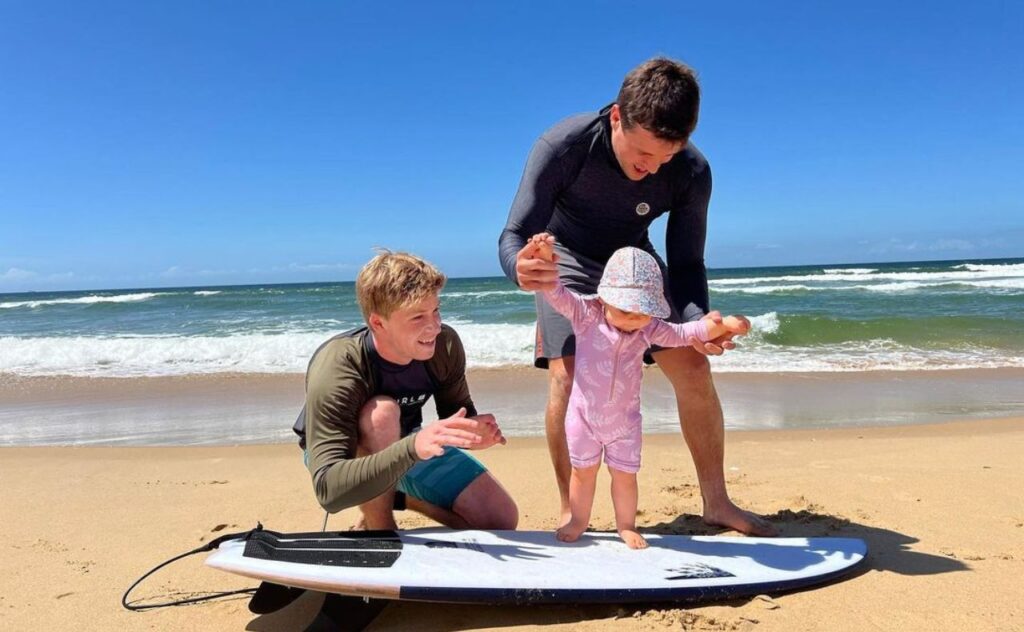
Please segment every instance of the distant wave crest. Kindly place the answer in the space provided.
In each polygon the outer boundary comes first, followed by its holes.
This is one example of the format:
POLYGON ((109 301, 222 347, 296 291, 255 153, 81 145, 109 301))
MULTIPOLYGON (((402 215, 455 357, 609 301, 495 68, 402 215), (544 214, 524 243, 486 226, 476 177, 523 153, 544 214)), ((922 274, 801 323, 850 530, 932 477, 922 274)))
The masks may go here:
POLYGON ((946 270, 881 272, 873 268, 839 268, 825 269, 820 273, 798 274, 760 277, 715 279, 708 281, 711 291, 721 293, 764 294, 812 292, 856 291, 894 293, 928 289, 937 289, 945 291, 988 289, 1017 291, 1024 290, 1024 264, 962 264, 946 270))
POLYGON ((67 304, 125 303, 145 301, 161 295, 167 295, 167 293, 138 293, 115 295, 92 295, 83 297, 60 299, 52 299, 32 301, 17 301, 0 303, 0 309, 10 309, 26 307, 32 309, 43 306, 67 304))
POLYGON ((956 269, 961 269, 976 272, 988 272, 1001 274, 1024 275, 1024 264, 1020 263, 1010 264, 976 264, 966 263, 953 266, 956 269))
POLYGON ((877 269, 873 268, 827 268, 822 271, 826 274, 852 274, 856 275, 871 274, 877 272, 877 269))
POLYGON ((441 296, 443 298, 454 298, 477 297, 493 296, 514 295, 527 295, 532 293, 519 290, 488 290, 490 291, 467 292, 443 292, 441 296))

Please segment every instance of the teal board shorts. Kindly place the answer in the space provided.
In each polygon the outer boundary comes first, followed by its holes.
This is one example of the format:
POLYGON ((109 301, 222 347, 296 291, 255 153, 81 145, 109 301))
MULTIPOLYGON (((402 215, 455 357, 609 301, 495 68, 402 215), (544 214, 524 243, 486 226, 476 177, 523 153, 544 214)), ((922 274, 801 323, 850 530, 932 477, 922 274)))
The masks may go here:
MULTIPOLYGON (((396 509, 404 509, 405 505, 403 495, 411 496, 447 510, 451 510, 457 497, 479 476, 488 470, 474 457, 458 448, 447 446, 442 455, 426 460, 418 461, 399 481, 396 486, 396 509)), ((308 467, 308 451, 303 451, 304 461, 308 467)))
POLYGON ((479 476, 488 470, 473 456, 460 449, 448 446, 442 455, 418 462, 400 479, 396 486, 397 491, 450 511, 456 498, 479 476))

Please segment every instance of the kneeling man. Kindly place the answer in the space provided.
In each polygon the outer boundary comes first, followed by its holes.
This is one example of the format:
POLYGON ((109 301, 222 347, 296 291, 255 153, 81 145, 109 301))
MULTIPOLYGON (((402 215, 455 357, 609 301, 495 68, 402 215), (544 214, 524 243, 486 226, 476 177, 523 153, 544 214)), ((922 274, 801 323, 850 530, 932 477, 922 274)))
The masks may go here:
POLYGON ((368 529, 396 529, 393 509, 412 509, 452 528, 515 529, 519 510, 507 492, 479 461, 463 450, 482 450, 506 442, 492 414, 479 414, 472 401, 465 375, 465 352, 456 331, 441 323, 438 296, 447 278, 431 264, 413 255, 383 251, 364 266, 356 279, 356 294, 367 326, 332 337, 315 352, 306 375, 306 405, 295 425, 319 503, 330 513, 358 505, 363 515, 362 526, 368 529), (439 420, 422 427, 422 407, 433 396, 439 420))

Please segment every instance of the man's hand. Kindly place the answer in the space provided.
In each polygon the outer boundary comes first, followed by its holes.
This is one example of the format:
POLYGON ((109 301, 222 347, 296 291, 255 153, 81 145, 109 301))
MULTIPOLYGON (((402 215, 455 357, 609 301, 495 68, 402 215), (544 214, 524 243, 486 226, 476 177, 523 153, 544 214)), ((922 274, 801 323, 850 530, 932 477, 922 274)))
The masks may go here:
POLYGON ((516 267, 517 281, 520 288, 526 291, 532 291, 549 290, 555 287, 558 276, 557 257, 550 248, 553 242, 553 238, 545 233, 533 236, 516 255, 516 267))
POLYGON ((463 448, 474 448, 482 442, 482 423, 472 418, 466 418, 466 408, 460 408, 454 415, 426 426, 416 433, 414 445, 418 458, 425 460, 443 454, 445 446, 451 446, 463 448))
POLYGON ((738 317, 728 317, 729 322, 724 322, 720 313, 716 310, 709 313, 704 317, 716 325, 725 325, 729 331, 717 337, 705 342, 694 337, 689 340, 690 346, 699 353, 706 356, 711 355, 717 356, 722 355, 725 351, 734 349, 736 346, 732 339, 735 335, 746 332, 749 328, 749 321, 742 317, 742 323, 737 324, 738 317), (733 331, 733 328, 741 327, 744 322, 747 328, 743 332, 733 331))
POLYGON ((480 424, 476 431, 480 438, 480 442, 469 448, 475 450, 480 450, 488 448, 499 444, 504 445, 508 442, 503 435, 493 415, 484 413, 471 418, 475 420, 480 424))

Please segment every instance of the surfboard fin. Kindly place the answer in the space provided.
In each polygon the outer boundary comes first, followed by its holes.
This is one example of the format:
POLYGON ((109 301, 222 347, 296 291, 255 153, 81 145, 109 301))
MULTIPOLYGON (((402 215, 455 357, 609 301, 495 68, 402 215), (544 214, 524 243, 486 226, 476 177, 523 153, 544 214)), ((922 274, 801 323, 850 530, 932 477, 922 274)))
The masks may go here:
POLYGON ((289 587, 264 581, 256 590, 249 602, 248 608, 252 613, 260 615, 272 613, 285 607, 294 601, 305 592, 305 589, 289 587))
POLYGON ((388 605, 388 600, 367 598, 328 593, 325 597, 321 610, 304 632, 359 632, 365 629, 379 614, 388 605))

